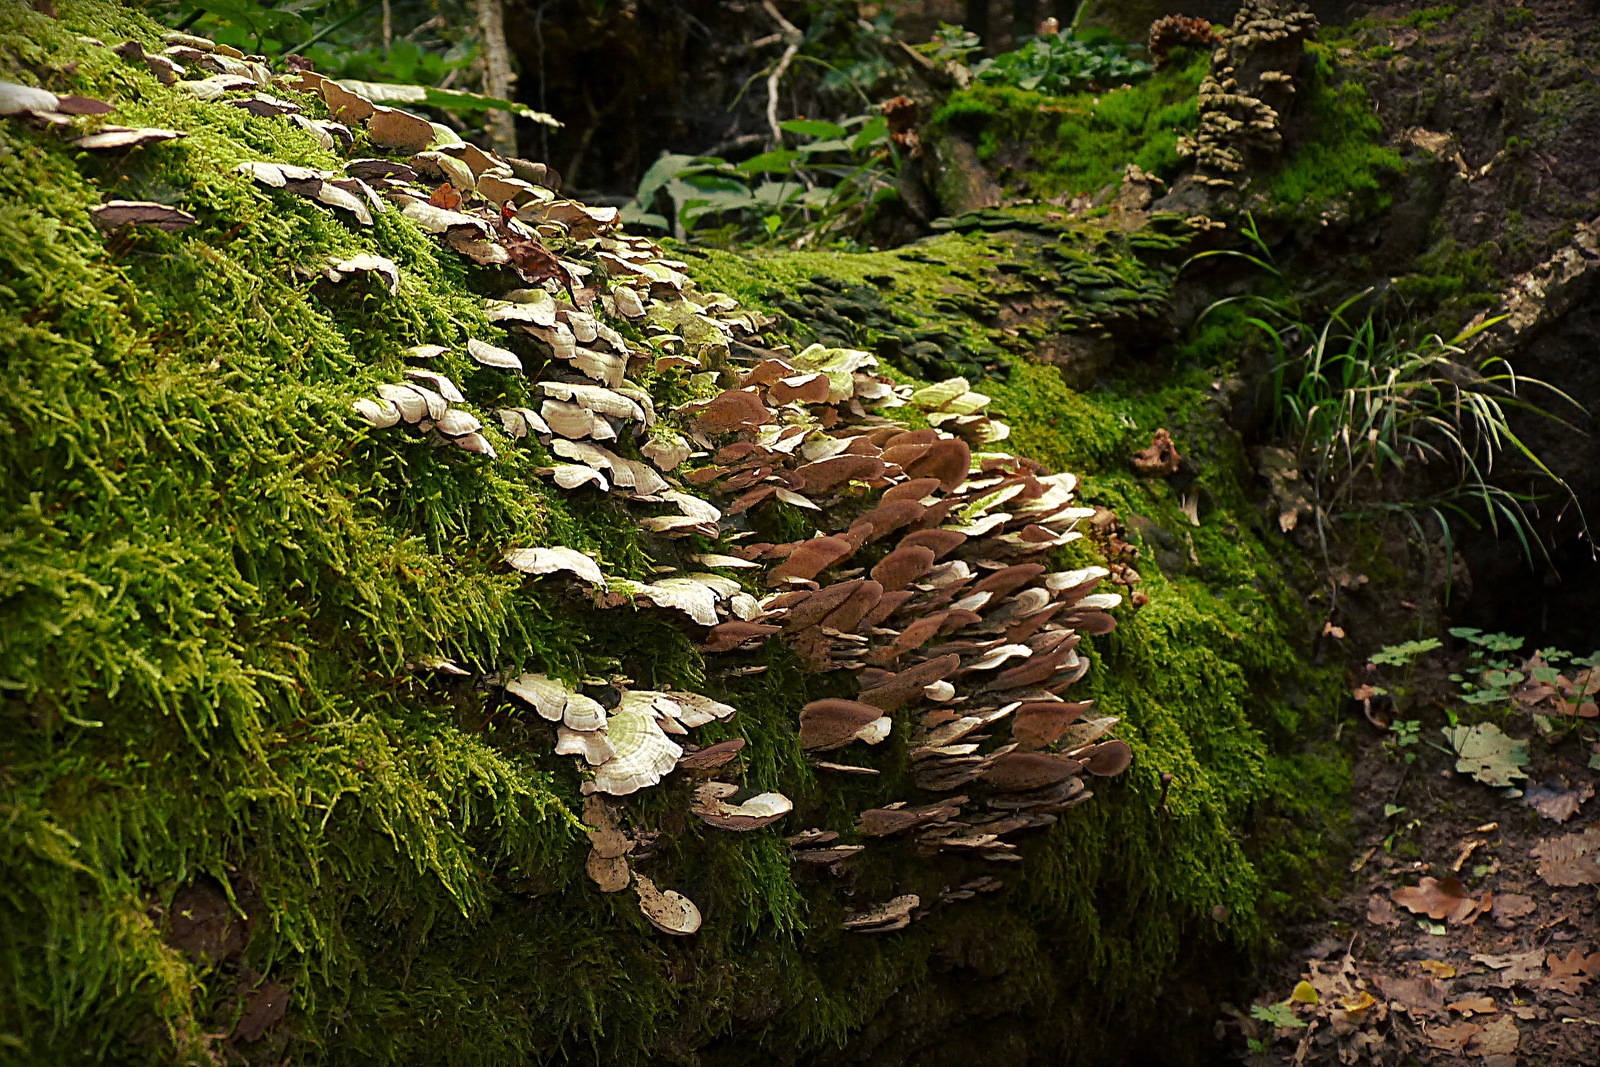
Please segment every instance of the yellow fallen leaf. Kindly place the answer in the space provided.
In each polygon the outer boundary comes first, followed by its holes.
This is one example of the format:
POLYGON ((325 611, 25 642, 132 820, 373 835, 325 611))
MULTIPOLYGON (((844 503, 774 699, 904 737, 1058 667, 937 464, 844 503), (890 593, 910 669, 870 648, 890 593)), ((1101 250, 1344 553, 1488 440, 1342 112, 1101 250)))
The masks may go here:
POLYGON ((1367 991, 1362 991, 1357 994, 1342 997, 1339 1002, 1344 1011, 1353 1014, 1367 1010, 1377 1003, 1376 999, 1367 991))
POLYGON ((1421 968, 1434 978, 1445 979, 1454 977, 1457 972, 1454 966, 1441 961, 1431 960, 1424 960, 1420 964, 1421 968))
POLYGON ((1291 1003, 1317 1004, 1320 998, 1317 989, 1308 981, 1301 980, 1294 989, 1289 999, 1291 1003))

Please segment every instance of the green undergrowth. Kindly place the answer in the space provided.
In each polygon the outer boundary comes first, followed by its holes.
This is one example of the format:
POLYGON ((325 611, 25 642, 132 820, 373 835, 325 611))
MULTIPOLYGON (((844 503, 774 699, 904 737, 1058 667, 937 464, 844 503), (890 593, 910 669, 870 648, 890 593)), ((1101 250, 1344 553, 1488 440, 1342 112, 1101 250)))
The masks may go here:
MULTIPOLYGON (((707 922, 693 939, 671 940, 649 929, 630 894, 598 895, 584 877, 577 773, 542 722, 531 723, 479 682, 409 670, 421 657, 448 656, 476 675, 509 668, 695 689, 741 709, 697 739, 748 738, 748 783, 796 798, 788 830, 837 825, 911 780, 902 731, 870 757, 884 772, 875 785, 818 777, 795 745, 795 710, 807 699, 840 693, 844 678, 806 675, 777 647, 750 657, 763 674, 719 674, 665 612, 595 608, 556 580, 507 575, 498 558, 505 545, 566 544, 599 554, 609 571, 642 578, 689 548, 644 539, 619 504, 556 492, 536 472, 549 457, 488 430, 496 462, 363 426, 349 402, 402 375, 403 347, 479 339, 514 344, 482 318, 483 274, 391 214, 362 229, 284 191, 268 192, 232 172, 238 161, 266 158, 328 168, 337 162, 291 126, 169 89, 75 34, 158 45, 154 24, 101 0, 63 0, 60 23, 12 5, 0 11, 0 77, 115 101, 117 123, 184 129, 187 138, 109 157, 73 152, 58 132, 4 119, 0 135, 0 329, 8 341, 0 414, 0 1063, 209 1064, 258 982, 288 987, 287 1022, 226 1052, 245 1063, 497 1065, 514 1062, 808 1062, 894 1012, 924 1027, 955 1016, 1052 1012, 1043 1034, 1094 1024, 1156 992, 1163 967, 1201 945, 1261 945, 1270 885, 1245 838, 1298 736, 1317 728, 1320 683, 1299 664, 1303 628, 1286 575, 1254 528, 1234 444, 1208 412, 1199 376, 1115 392, 1073 393, 1053 370, 1006 356, 982 315, 997 261, 1024 255, 995 237, 951 234, 915 246, 932 263, 886 253, 688 257, 699 282, 762 306, 818 274, 887 291, 912 330, 936 325, 1010 373, 973 384, 993 396, 1020 452, 1086 475, 1085 497, 1193 540, 1194 565, 1137 561, 1151 602, 1094 645, 1086 691, 1117 716, 1138 757, 1132 770, 1028 843, 1004 893, 957 904, 899 934, 874 939, 840 933, 841 887, 791 864, 777 830, 722 834, 685 817, 690 783, 672 780, 626 804, 635 827, 661 832, 649 873, 698 902, 707 922), (243 952, 210 962, 171 943, 173 894, 214 884, 236 903, 243 952), (1163 424, 1200 463, 1201 526, 1185 529, 1178 489, 1131 476, 1125 460, 1163 424), (200 217, 190 230, 107 244, 86 208, 112 196, 170 202, 200 217), (366 251, 391 258, 403 271, 398 295, 370 282, 318 280, 327 261, 366 251), (1165 809, 1157 808, 1162 773, 1174 775, 1165 809)), ((951 878, 907 851, 870 849, 852 887, 854 906, 910 890, 932 900, 951 878)), ((437 368, 496 405, 527 402, 527 383, 446 355, 437 368)), ((1089 241, 1109 272, 1136 270, 1138 260, 1089 241)), ((781 509, 760 521, 799 537, 805 520, 781 509)), ((1097 557, 1081 542, 1059 560, 1081 566, 1097 557)))
POLYGON ((1120 179, 1129 161, 1164 179, 1178 169, 1177 140, 1198 127, 1196 92, 1209 58, 1178 49, 1167 67, 1141 82, 1104 92, 1053 96, 1016 89, 978 85, 952 94, 931 119, 931 137, 952 132, 975 140, 979 157, 1008 188, 1039 197, 1092 193, 1120 179))

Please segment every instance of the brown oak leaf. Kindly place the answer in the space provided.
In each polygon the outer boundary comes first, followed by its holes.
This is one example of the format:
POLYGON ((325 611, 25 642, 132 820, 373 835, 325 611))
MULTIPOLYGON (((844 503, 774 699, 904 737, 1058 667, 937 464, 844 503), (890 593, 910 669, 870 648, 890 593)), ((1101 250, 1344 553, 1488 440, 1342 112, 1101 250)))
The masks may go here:
POLYGON ((1565 959, 1557 953, 1551 953, 1546 960, 1549 975, 1538 983, 1539 988, 1557 991, 1571 995, 1578 995, 1585 984, 1600 973, 1600 952, 1585 955, 1581 948, 1573 948, 1565 959))
POLYGON ((1424 914, 1436 920, 1446 919, 1453 923, 1461 923, 1478 910, 1479 901, 1467 895, 1464 885, 1456 878, 1435 879, 1430 876, 1424 876, 1417 887, 1405 887, 1391 891, 1391 901, 1415 913, 1424 914))

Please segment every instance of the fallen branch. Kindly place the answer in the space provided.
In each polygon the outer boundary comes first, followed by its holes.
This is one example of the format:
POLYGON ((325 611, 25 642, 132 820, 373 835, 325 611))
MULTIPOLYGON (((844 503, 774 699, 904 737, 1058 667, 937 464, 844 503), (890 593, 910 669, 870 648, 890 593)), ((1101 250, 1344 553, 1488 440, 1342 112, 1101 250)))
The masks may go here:
POLYGON ((803 40, 803 34, 779 12, 772 0, 763 0, 763 8, 778 24, 787 44, 779 60, 767 80, 768 99, 766 109, 766 117, 774 148, 779 149, 783 148, 782 132, 777 116, 778 98, 781 80, 797 53, 803 40))

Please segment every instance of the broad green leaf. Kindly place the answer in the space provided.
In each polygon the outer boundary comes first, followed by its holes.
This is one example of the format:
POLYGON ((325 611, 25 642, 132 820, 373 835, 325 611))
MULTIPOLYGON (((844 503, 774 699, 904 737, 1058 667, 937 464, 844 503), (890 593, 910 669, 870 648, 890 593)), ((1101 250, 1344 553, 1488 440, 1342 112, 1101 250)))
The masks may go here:
POLYGON ((1254 1005, 1251 1009, 1251 1016, 1276 1027, 1301 1028, 1307 1025, 1295 1015, 1290 1005, 1286 1002, 1268 1005, 1254 1005))
POLYGON ((819 120, 795 119, 780 124, 780 128, 786 132, 817 138, 842 138, 848 133, 847 129, 837 124, 819 120))
POLYGON ((1471 727, 1463 726, 1445 727, 1440 730, 1457 756, 1456 771, 1472 775, 1476 780, 1492 786, 1507 787, 1513 785, 1513 780, 1528 777, 1522 769, 1528 762, 1527 742, 1507 736, 1493 723, 1483 723, 1471 727))
POLYGON ((886 139, 888 135, 888 126, 886 121, 881 115, 871 119, 853 139, 851 146, 853 150, 860 151, 886 139))
POLYGON ((793 150, 779 150, 761 154, 736 165, 736 169, 744 173, 754 174, 775 173, 786 173, 793 169, 793 164, 801 158, 802 152, 793 150))

